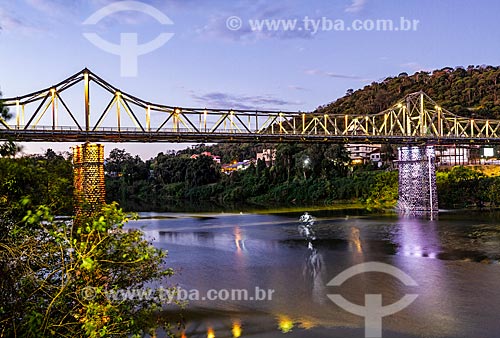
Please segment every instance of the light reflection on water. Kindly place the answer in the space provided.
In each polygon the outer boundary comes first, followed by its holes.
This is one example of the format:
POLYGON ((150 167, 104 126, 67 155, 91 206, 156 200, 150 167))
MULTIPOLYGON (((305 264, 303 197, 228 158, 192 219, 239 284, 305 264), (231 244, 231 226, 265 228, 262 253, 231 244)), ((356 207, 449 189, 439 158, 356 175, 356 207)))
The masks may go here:
POLYGON ((273 301, 192 301, 186 311, 187 324, 184 333, 185 337, 260 337, 278 337, 285 333, 290 337, 364 337, 364 319, 343 311, 327 298, 326 294, 339 293, 353 303, 363 304, 366 293, 382 294, 384 305, 396 302, 406 293, 419 293, 417 300, 406 309, 383 320, 384 337, 497 337, 500 327, 496 315, 500 310, 500 266, 479 264, 471 261, 484 261, 486 256, 491 263, 500 257, 500 236, 493 231, 498 228, 496 219, 478 219, 477 215, 448 215, 432 221, 407 217, 319 217, 315 227, 317 238, 312 249, 308 249, 307 244, 297 233, 298 214, 284 215, 245 215, 219 214, 193 218, 183 214, 181 218, 138 220, 133 226, 147 225, 146 232, 156 245, 169 250, 168 264, 179 272, 173 280, 185 289, 198 289, 202 294, 210 289, 253 289, 257 287, 276 289, 273 301), (327 283, 340 272, 354 265, 370 261, 379 261, 394 265, 412 276, 419 283, 417 289, 407 287, 392 277, 378 273, 367 273, 356 276, 340 287, 326 287, 327 283), (484 243, 488 243, 486 252, 481 251, 484 243), (482 232, 491 235, 486 240, 482 232))

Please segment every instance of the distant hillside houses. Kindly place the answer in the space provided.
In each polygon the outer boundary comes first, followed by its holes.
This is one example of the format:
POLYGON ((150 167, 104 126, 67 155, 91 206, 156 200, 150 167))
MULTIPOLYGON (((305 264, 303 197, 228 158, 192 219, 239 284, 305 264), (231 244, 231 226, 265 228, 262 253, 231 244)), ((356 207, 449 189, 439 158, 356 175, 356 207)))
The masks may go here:
POLYGON ((220 164, 221 162, 220 156, 210 154, 212 153, 210 152, 203 152, 200 154, 194 154, 190 156, 190 158, 195 159, 199 157, 200 156, 207 156, 212 158, 216 163, 220 164))
POLYGON ((382 145, 378 144, 347 144, 346 149, 348 150, 351 161, 351 164, 356 165, 371 163, 375 163, 378 167, 382 165, 381 152, 380 150, 382 145))
MULTIPOLYGON (((499 155, 495 147, 490 147, 450 145, 441 145, 435 146, 436 162, 437 166, 451 166, 475 164, 500 164, 499 155)), ((382 146, 379 144, 347 144, 346 149, 348 150, 351 161, 351 165, 373 164, 380 168, 384 163, 389 165, 391 161, 387 159, 388 155, 386 151, 382 151, 382 146)), ((394 148, 392 164, 397 164, 397 157, 396 148, 394 148)))
POLYGON ((227 164, 223 164, 221 168, 221 171, 226 174, 231 174, 232 172, 241 170, 245 170, 251 166, 255 161, 252 159, 253 160, 249 160, 239 161, 241 162, 234 161, 233 163, 227 164))
POLYGON ((263 160, 266 164, 266 166, 270 166, 275 162, 276 158, 276 149, 273 149, 265 148, 261 150, 263 151, 256 154, 256 160, 263 160))

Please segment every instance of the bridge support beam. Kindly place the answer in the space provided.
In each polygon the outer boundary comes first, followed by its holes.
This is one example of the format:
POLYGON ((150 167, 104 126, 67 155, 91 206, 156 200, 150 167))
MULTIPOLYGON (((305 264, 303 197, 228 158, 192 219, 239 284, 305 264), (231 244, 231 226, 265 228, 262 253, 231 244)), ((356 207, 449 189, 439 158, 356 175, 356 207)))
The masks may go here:
POLYGON ((75 201, 75 211, 77 216, 82 214, 92 213, 96 211, 102 206, 105 201, 104 161, 104 146, 101 144, 93 144, 88 142, 73 148, 74 187, 75 201))
POLYGON ((399 194, 398 209, 403 212, 408 213, 436 213, 438 210, 438 200, 436 182, 435 155, 434 147, 430 146, 406 146, 398 148, 399 188, 399 194))

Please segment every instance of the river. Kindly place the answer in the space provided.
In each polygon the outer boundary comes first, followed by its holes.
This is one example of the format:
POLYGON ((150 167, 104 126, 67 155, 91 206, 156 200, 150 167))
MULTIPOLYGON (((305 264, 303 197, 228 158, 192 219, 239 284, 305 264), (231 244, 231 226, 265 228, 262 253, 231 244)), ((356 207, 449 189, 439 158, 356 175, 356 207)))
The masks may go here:
MULTIPOLYGON (((167 264, 178 272, 169 280, 193 296, 183 313, 186 323, 179 337, 282 337, 365 337, 365 318, 351 313, 333 302, 328 295, 342 295, 348 302, 364 306, 366 294, 381 294, 383 307, 397 302, 407 294, 417 295, 416 299, 404 309, 382 318, 382 337, 431 337, 500 338, 500 214, 485 212, 441 212, 436 220, 420 219, 395 215, 371 215, 358 211, 310 211, 316 219, 313 227, 317 237, 311 249, 297 229, 302 212, 246 213, 140 213, 141 219, 130 223, 128 227, 141 227, 157 247, 169 250, 167 264), (406 273, 416 284, 412 285, 384 272, 366 272, 353 276, 337 286, 326 286, 332 279, 348 268, 367 262, 386 263, 406 273), (228 297, 234 290, 247 290, 246 299, 228 297)), ((167 313, 178 309, 167 305, 167 313)))

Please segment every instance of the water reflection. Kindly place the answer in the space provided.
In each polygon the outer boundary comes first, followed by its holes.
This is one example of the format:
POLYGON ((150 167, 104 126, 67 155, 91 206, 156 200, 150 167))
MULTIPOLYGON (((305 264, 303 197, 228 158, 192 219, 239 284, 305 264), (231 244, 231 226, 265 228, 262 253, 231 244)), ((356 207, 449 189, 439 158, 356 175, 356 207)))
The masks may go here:
POLYGON ((351 229, 349 237, 349 250, 360 254, 364 252, 362 247, 360 235, 360 231, 357 227, 353 226, 351 229))
POLYGON ((400 217, 399 222, 399 231, 395 239, 399 247, 398 253, 408 257, 426 257, 436 259, 441 247, 440 241, 436 227, 438 222, 431 220, 424 220, 419 218, 409 217, 400 217))
MULTIPOLYGON (((452 300, 458 297, 454 288, 449 282, 451 277, 443 261, 436 261, 431 265, 425 263, 425 258, 436 259, 441 249, 441 244, 437 229, 437 221, 408 216, 400 216, 397 225, 396 235, 394 239, 398 247, 396 265, 416 279, 419 286, 419 297, 413 306, 408 309, 417 322, 425 322, 433 318, 440 318, 439 330, 452 334, 458 334, 462 329, 463 324, 456 320, 455 307, 452 300)), ((426 332, 431 333, 434 328, 429 327, 426 332)))
POLYGON ((246 252, 245 241, 242 231, 240 227, 236 225, 233 231, 235 244, 236 246, 236 250, 238 254, 242 254, 245 250, 246 252))
POLYGON ((309 253, 303 266, 303 275, 309 285, 311 285, 312 291, 312 298, 315 303, 323 304, 325 301, 325 285, 323 275, 324 260, 322 255, 314 245, 313 243, 316 239, 315 231, 313 229, 316 219, 311 215, 306 212, 306 213, 301 216, 299 220, 301 222, 298 228, 299 232, 307 242, 307 249, 309 253))
POLYGON ((229 314, 220 313, 220 317, 212 317, 209 319, 191 320, 186 324, 186 328, 176 336, 183 338, 204 338, 229 337, 236 338, 248 336, 258 337, 264 334, 268 337, 270 332, 275 333, 277 337, 284 334, 297 333, 303 333, 303 337, 314 337, 314 333, 308 335, 306 332, 313 330, 316 326, 313 321, 309 321, 304 319, 294 319, 288 315, 284 314, 279 314, 270 318, 269 315, 260 314, 250 317, 246 316, 245 327, 244 331, 241 319, 234 319, 230 320, 225 316, 233 316, 229 314))
POLYGON ((281 332, 286 333, 290 332, 293 328, 294 327, 294 323, 289 317, 284 315, 280 315, 279 317, 278 315, 278 327, 281 332))
POLYGON ((169 243, 184 244, 188 245, 197 244, 203 246, 214 246, 215 242, 215 235, 213 232, 201 231, 192 232, 188 233, 172 231, 158 231, 159 242, 169 243))
POLYGON ((239 322, 235 322, 234 321, 233 326, 231 331, 234 338, 237 338, 241 336, 242 335, 242 331, 241 324, 239 322))

